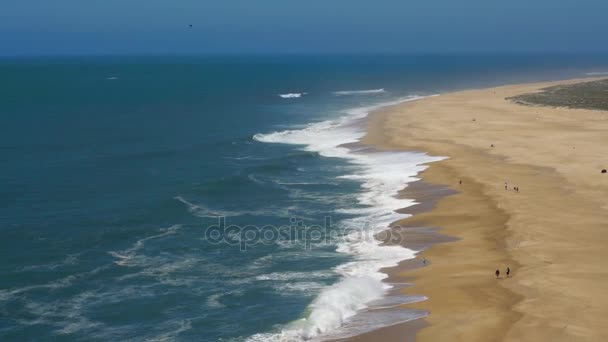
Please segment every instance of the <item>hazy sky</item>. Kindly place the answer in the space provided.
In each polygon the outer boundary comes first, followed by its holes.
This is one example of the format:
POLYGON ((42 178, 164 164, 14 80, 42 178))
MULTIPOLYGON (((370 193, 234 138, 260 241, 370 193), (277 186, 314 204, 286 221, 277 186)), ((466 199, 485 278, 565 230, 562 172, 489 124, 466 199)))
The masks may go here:
POLYGON ((20 0, 0 0, 0 55, 81 54, 249 53, 354 52, 519 51, 570 51, 575 52, 608 51, 608 0, 318 0, 20 0))

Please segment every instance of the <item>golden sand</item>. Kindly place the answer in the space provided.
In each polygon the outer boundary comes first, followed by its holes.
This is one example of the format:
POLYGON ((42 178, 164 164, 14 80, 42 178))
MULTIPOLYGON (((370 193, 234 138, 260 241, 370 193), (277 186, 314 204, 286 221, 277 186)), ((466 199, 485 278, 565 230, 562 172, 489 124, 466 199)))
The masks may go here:
MULTIPOLYGON (((521 105, 508 101, 507 97, 535 91, 553 85, 579 82, 583 80, 570 81, 516 85, 452 93, 391 107, 372 115, 365 143, 388 149, 418 150, 450 158, 433 164, 422 175, 423 180, 430 183, 450 185, 460 193, 441 199, 433 210, 416 215, 398 224, 408 226, 442 227, 441 233, 461 238, 454 242, 436 244, 421 254, 429 261, 426 267, 410 270, 396 268, 390 277, 402 277, 415 284, 405 292, 425 295, 430 299, 406 307, 428 310, 427 327, 417 324, 416 341, 608 341, 608 174, 601 174, 601 169, 608 168, 608 112, 521 105), (504 272, 508 265, 513 271, 512 277, 506 278, 504 272), (500 280, 493 277, 496 268, 502 271, 500 280)), ((397 327, 382 329, 356 338, 377 341, 403 340, 413 325, 404 324, 400 335, 397 327)))

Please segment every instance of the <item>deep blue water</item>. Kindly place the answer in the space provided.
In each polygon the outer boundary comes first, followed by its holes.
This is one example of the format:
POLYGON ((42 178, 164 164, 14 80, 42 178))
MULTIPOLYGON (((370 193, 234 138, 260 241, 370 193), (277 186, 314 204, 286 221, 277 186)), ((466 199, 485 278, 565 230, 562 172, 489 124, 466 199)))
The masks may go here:
POLYGON ((222 216, 233 225, 282 226, 298 221, 322 225, 329 216, 336 227, 357 215, 336 209, 360 208, 361 181, 340 176, 357 173, 358 167, 341 158, 328 158, 297 145, 269 144, 252 139, 255 134, 301 128, 309 123, 339 118, 349 109, 382 103, 413 94, 426 95, 458 89, 533 80, 557 79, 606 70, 607 59, 599 57, 547 56, 419 56, 265 57, 130 57, 126 58, 0 59, 0 341, 54 340, 67 341, 163 340, 190 341, 242 340, 258 333, 280 331, 285 325, 309 314, 311 303, 324 288, 340 281, 335 268, 351 260, 353 255, 336 251, 336 244, 321 244, 310 249, 289 240, 251 245, 243 252, 237 244, 213 243, 204 232, 222 216), (385 89, 376 93, 336 96, 336 91, 385 89), (278 94, 305 93, 301 98, 281 98, 278 94))

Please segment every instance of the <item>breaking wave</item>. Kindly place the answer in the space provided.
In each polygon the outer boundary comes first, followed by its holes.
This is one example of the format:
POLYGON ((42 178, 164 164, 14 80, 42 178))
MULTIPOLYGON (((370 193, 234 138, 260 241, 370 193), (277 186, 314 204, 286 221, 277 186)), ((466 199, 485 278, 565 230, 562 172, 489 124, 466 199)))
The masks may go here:
POLYGON ((350 90, 336 91, 332 93, 337 96, 358 95, 362 95, 379 94, 384 93, 386 92, 384 88, 379 88, 381 89, 358 90, 350 90))
MULTIPOLYGON (((340 223, 352 232, 336 247, 338 251, 353 256, 353 261, 336 267, 334 271, 341 276, 340 280, 332 286, 323 289, 310 305, 306 316, 284 327, 280 332, 259 334, 250 337, 250 341, 297 341, 315 339, 346 324, 371 302, 380 300, 392 286, 381 281, 388 275, 380 272, 380 269, 397 265, 400 261, 416 257, 416 251, 397 246, 384 246, 372 236, 386 229, 390 223, 405 218, 406 214, 398 214, 396 210, 416 204, 412 200, 397 198, 397 192, 411 182, 416 180, 415 176, 427 167, 422 164, 443 159, 421 153, 405 152, 356 152, 343 145, 358 142, 366 132, 355 123, 365 117, 372 111, 381 107, 421 99, 420 95, 406 98, 380 105, 354 109, 338 119, 313 123, 302 129, 281 131, 267 134, 256 134, 253 138, 259 142, 301 145, 304 150, 319 153, 321 156, 343 158, 356 166, 357 172, 340 177, 359 181, 363 190, 358 197, 358 202, 366 208, 340 208, 341 211, 350 211, 358 216, 340 223)), ((378 90, 338 92, 342 95, 384 92, 383 88, 378 90)))
POLYGON ((279 94, 279 97, 286 99, 296 98, 300 98, 304 95, 306 95, 306 93, 287 93, 285 94, 279 94))

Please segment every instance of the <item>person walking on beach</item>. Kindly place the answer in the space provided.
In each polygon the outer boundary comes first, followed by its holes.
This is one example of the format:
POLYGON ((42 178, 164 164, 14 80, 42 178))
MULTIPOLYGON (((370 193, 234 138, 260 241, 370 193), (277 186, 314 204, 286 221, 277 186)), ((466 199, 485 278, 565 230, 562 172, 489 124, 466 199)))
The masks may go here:
POLYGON ((506 272, 507 277, 511 276, 510 275, 510 269, 511 268, 507 267, 506 272))
POLYGON ((499 278, 500 274, 500 272, 497 268, 495 272, 496 278, 499 278))

